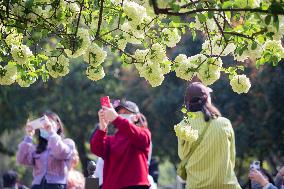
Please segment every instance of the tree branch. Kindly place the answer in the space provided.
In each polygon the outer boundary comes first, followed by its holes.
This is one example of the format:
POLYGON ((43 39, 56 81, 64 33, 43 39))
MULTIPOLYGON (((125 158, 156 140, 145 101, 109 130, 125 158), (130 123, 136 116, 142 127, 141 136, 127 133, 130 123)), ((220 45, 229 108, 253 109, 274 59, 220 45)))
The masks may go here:
POLYGON ((99 35, 102 22, 103 12, 103 10, 104 6, 103 8, 104 2, 104 0, 100 0, 100 8, 99 17, 97 30, 95 36, 95 38, 99 38, 99 35))
MULTIPOLYGON (((173 12, 173 10, 171 9, 162 9, 158 7, 157 2, 156 0, 151 0, 155 14, 163 14, 176 16, 189 15, 196 13, 207 12, 211 11, 222 12, 229 12, 227 11, 234 12, 250 12, 257 13, 272 14, 270 10, 264 10, 256 8, 233 8, 235 9, 229 8, 223 8, 225 9, 219 8, 209 8, 203 9, 205 8, 192 10, 185 12, 173 12)), ((280 15, 284 15, 284 11, 282 12, 273 13, 273 14, 280 15)))

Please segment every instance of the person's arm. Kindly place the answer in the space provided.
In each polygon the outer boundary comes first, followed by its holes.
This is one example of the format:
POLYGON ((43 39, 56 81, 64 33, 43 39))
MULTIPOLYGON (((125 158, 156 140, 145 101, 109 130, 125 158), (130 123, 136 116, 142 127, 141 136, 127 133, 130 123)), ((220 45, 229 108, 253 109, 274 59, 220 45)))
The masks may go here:
POLYGON ((130 123, 127 119, 125 119, 120 116, 119 116, 112 122, 115 127, 119 129, 119 131, 125 134, 131 140, 132 144, 133 144, 139 148, 145 149, 146 148, 150 146, 151 140, 151 135, 148 129, 146 128, 139 127, 134 124, 130 123))
POLYGON ((57 133, 53 133, 49 136, 48 141, 48 147, 51 151, 51 154, 57 159, 62 159, 60 160, 69 159, 71 158, 73 154, 73 150, 75 149, 75 144, 73 140, 69 139, 62 140, 61 135, 60 137, 57 133))
POLYGON ((19 144, 18 149, 16 156, 16 159, 18 163, 24 165, 28 166, 32 166, 34 165, 33 158, 33 154, 35 151, 35 147, 32 143, 32 137, 30 136, 26 136, 23 141, 19 144))
POLYGON ((284 172, 284 167, 282 167, 277 174, 275 178, 275 182, 274 180, 275 184, 275 186, 279 189, 281 189, 284 179, 283 180, 284 172))
POLYGON ((92 152, 93 153, 98 156, 104 159, 105 159, 106 155, 107 147, 107 134, 105 130, 97 129, 99 130, 96 130, 91 139, 90 144, 90 148, 92 152))
POLYGON ((266 184, 263 188, 264 189, 277 189, 277 187, 270 183, 266 184))

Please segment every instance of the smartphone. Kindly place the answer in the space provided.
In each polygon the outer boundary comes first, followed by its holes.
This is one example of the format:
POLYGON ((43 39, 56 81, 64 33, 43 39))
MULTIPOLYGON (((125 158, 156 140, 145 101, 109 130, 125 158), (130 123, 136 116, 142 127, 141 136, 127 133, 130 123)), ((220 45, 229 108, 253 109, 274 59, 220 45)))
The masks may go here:
POLYGON ((260 161, 253 161, 250 165, 250 170, 260 170, 260 161))
POLYGON ((47 123, 48 119, 47 116, 42 116, 44 117, 41 117, 37 119, 33 120, 29 122, 28 121, 28 125, 30 125, 34 130, 38 129, 43 128, 43 127, 46 121, 47 123))
POLYGON ((102 108, 103 106, 111 108, 109 107, 111 107, 111 103, 109 97, 110 96, 104 96, 103 98, 102 96, 100 100, 102 108))

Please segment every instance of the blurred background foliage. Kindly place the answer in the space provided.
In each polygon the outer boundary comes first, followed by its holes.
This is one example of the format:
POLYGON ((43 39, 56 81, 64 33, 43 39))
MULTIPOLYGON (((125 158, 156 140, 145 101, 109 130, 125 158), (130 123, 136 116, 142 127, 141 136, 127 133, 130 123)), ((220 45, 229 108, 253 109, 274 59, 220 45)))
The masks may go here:
MULTIPOLYGON (((173 186, 175 179, 175 167, 179 160, 177 156, 177 141, 172 127, 182 119, 182 114, 180 110, 183 104, 183 96, 187 83, 171 74, 167 76, 162 86, 152 89, 145 80, 140 78, 135 70, 126 66, 123 70, 119 69, 119 55, 112 55, 118 58, 115 64, 106 64, 107 76, 102 80, 95 83, 85 78, 83 65, 78 63, 79 59, 73 61, 70 74, 62 79, 50 80, 46 83, 39 82, 28 88, 21 88, 17 86, 0 86, 0 174, 10 168, 19 171, 22 182, 29 186, 31 182, 31 170, 18 166, 15 160, 15 154, 18 144, 24 136, 24 125, 28 118, 32 119, 39 116, 46 110, 52 110, 59 114, 65 125, 65 135, 75 140, 81 159, 81 164, 79 168, 86 174, 86 164, 88 160, 96 158, 90 153, 88 143, 90 135, 98 119, 97 112, 100 107, 99 97, 107 95, 114 99, 124 97, 135 102, 140 106, 140 110, 147 116, 153 139, 153 155, 159 158, 161 175, 159 181, 162 186, 173 186)), ((266 168, 274 174, 284 160, 284 135, 283 131, 284 119, 284 108, 283 104, 284 98, 284 70, 283 61, 278 67, 266 66, 256 71, 252 62, 247 62, 247 73, 253 84, 249 93, 244 95, 238 95, 231 90, 228 79, 224 77, 213 85, 213 101, 225 116, 231 120, 235 130, 237 155, 236 172, 241 184, 245 186, 247 182, 247 177, 250 161, 257 159, 263 161, 266 168)), ((203 39, 201 35, 193 41, 191 35, 184 35, 180 45, 167 54, 174 57, 179 53, 190 55, 197 54, 200 50, 203 39)), ((232 59, 223 59, 225 67, 234 64, 232 59)))

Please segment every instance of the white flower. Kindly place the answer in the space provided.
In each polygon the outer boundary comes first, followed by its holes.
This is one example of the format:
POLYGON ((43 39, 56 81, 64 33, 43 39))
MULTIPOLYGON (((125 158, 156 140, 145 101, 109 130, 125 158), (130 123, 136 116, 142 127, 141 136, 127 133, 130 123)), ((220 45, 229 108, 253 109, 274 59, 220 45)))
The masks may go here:
POLYGON ((206 31, 206 26, 209 31, 213 31, 218 30, 218 28, 214 20, 215 19, 207 19, 205 23, 204 24, 200 23, 200 22, 197 16, 195 18, 195 23, 194 25, 196 29, 202 31, 206 31))
POLYGON ((125 23, 121 25, 121 29, 123 32, 123 36, 127 42, 134 44, 141 44, 141 40, 143 40, 145 36, 144 37, 144 32, 141 30, 137 30, 137 28, 133 28, 129 23, 130 22, 123 22, 125 23))
POLYGON ((95 81, 102 80, 100 79, 104 78, 105 74, 104 70, 102 66, 92 67, 94 66, 89 66, 86 71, 86 74, 89 79, 95 81))
POLYGON ((28 60, 33 54, 32 55, 32 50, 31 52, 28 46, 20 44, 22 45, 16 46, 18 45, 12 45, 11 52, 13 58, 17 63, 21 65, 25 64, 28 60))
POLYGON ((198 67, 206 58, 207 57, 201 54, 197 54, 197 55, 186 58, 186 56, 184 55, 180 55, 176 57, 175 61, 177 68, 176 66, 175 73, 176 71, 176 76, 181 78, 182 79, 186 80, 190 80, 197 74, 196 72, 198 67))
POLYGON ((177 137, 183 140, 190 142, 195 142, 197 140, 199 135, 198 134, 198 130, 194 129, 184 121, 182 121, 182 122, 174 126, 174 129, 177 137))
POLYGON ((34 77, 29 77, 31 76, 26 77, 22 76, 24 77, 20 77, 16 79, 16 82, 22 87, 28 87, 36 81, 36 78, 34 77))
POLYGON ((134 54, 134 58, 136 59, 138 63, 142 63, 147 61, 148 59, 149 61, 150 54, 150 50, 148 49, 145 50, 137 49, 134 54))
POLYGON ((102 48, 97 45, 98 44, 93 43, 89 48, 87 52, 83 55, 84 61, 87 61, 85 62, 90 63, 91 66, 95 67, 102 64, 105 60, 105 59, 107 56, 107 52, 102 49, 102 48))
POLYGON ((80 40, 82 41, 79 48, 74 52, 73 52, 69 49, 65 49, 64 51, 68 57, 72 58, 76 58, 84 54, 89 47, 91 43, 89 34, 88 30, 83 28, 79 28, 77 34, 77 35, 79 39, 76 40, 80 41, 80 40))
POLYGON ((142 6, 134 2, 130 1, 126 1, 123 6, 123 10, 126 15, 128 19, 128 20, 131 24, 132 25, 136 26, 142 23, 144 18, 147 16, 145 7, 142 6))
POLYGON ((162 84, 163 80, 164 80, 164 76, 162 72, 162 70, 159 65, 159 64, 151 62, 147 62, 147 64, 144 64, 145 70, 142 74, 145 78, 145 79, 149 81, 149 82, 152 87, 156 87, 162 84))
POLYGON ((248 79, 246 75, 236 75, 231 79, 230 84, 232 87, 233 91, 239 94, 243 93, 247 93, 249 90, 251 86, 251 84, 249 78, 248 79))
POLYGON ((273 55, 279 57, 279 61, 282 59, 280 58, 284 58, 284 48, 283 48, 281 40, 276 41, 274 40, 267 40, 263 46, 264 51, 269 51, 273 52, 273 55))
POLYGON ((151 53, 150 58, 153 62, 157 63, 161 63, 162 62, 166 59, 167 59, 166 52, 165 48, 160 44, 158 43, 156 43, 152 45, 151 49, 151 53))
POLYGON ((210 85, 212 84, 220 78, 220 73, 222 65, 222 61, 221 58, 216 59, 210 58, 211 59, 207 59, 200 67, 198 71, 198 77, 202 82, 205 85, 210 85))
POLYGON ((17 31, 15 30, 11 30, 7 36, 5 40, 6 43, 11 46, 13 45, 20 46, 22 43, 23 35, 21 33, 17 33, 17 31))
POLYGON ((161 64, 160 62, 160 67, 162 70, 162 74, 168 74, 171 70, 171 66, 172 62, 167 59, 165 59, 161 64))
POLYGON ((69 72, 69 59, 67 58, 63 55, 62 55, 57 58, 55 57, 50 58, 46 63, 46 65, 50 75, 55 78, 61 77, 67 75, 69 72))
POLYGON ((175 47, 178 42, 180 41, 181 37, 179 34, 177 29, 176 28, 172 29, 170 29, 166 28, 162 30, 163 36, 164 34, 163 42, 169 47, 175 47))
POLYGON ((212 39, 210 44, 210 39, 204 40, 206 41, 202 44, 202 48, 204 52, 208 55, 211 55, 211 47, 212 49, 212 55, 217 55, 226 56, 233 52, 236 48, 235 44, 233 43, 228 43, 228 44, 225 49, 224 46, 221 42, 222 38, 221 36, 217 36, 212 39))
POLYGON ((4 67, 4 69, 0 64, 0 85, 10 85, 15 82, 17 75, 17 67, 15 65, 11 65, 9 64, 4 67))
POLYGON ((126 47, 127 43, 128 42, 124 39, 119 39, 117 42, 117 46, 120 50, 124 51, 126 47))

